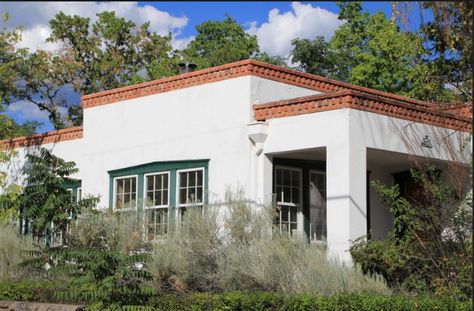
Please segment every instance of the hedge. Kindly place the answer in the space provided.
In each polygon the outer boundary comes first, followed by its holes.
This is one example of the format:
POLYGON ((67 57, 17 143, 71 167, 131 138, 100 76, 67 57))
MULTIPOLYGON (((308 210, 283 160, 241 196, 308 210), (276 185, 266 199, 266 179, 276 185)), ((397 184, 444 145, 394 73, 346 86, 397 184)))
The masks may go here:
POLYGON ((159 310, 187 310, 192 311, 197 310, 260 311, 266 310, 289 311, 318 310, 325 311, 373 311, 378 310, 409 311, 413 310, 424 311, 442 310, 457 311, 472 310, 472 302, 458 302, 450 298, 433 298, 425 296, 411 297, 399 295, 388 296, 369 294, 342 294, 331 296, 322 296, 307 294, 300 294, 286 295, 265 292, 251 293, 232 292, 219 294, 196 293, 185 297, 181 296, 167 295, 156 297, 153 307, 159 310))
MULTIPOLYGON (((254 292, 250 293, 236 292, 218 294, 204 293, 195 293, 187 295, 173 295, 169 294, 156 296, 149 307, 158 310, 171 310, 196 311, 200 310, 233 311, 261 311, 265 310, 288 311, 301 311, 305 310, 324 311, 379 311, 383 310, 398 311, 433 311, 437 310, 456 311, 465 311, 472 310, 472 301, 458 302, 451 298, 435 298, 427 296, 420 296, 412 297, 400 295, 354 294, 340 294, 332 296, 324 296, 308 294, 296 294, 286 295, 268 292, 254 292)), ((14 283, 0 283, 0 300, 30 301, 41 302, 62 302, 54 300, 54 290, 63 287, 56 282, 51 281, 47 282, 31 281, 32 280, 14 283)))

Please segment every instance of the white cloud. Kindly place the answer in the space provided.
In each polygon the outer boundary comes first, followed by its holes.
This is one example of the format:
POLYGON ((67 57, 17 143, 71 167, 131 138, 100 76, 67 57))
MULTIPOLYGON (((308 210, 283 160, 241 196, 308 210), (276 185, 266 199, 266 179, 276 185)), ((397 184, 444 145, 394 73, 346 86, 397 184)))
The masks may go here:
POLYGON ((182 50, 182 49, 186 48, 189 43, 195 38, 194 36, 190 36, 188 37, 182 38, 178 38, 174 37, 172 41, 172 45, 174 49, 182 50))
POLYGON ((48 121, 49 114, 45 111, 41 111, 36 105, 30 102, 24 101, 15 101, 9 105, 6 111, 9 115, 16 116, 24 120, 34 120, 42 122, 48 121))
POLYGON ((271 10, 268 15, 268 21, 259 26, 255 21, 250 23, 250 27, 247 32, 257 37, 261 50, 267 52, 272 55, 277 55, 287 57, 292 50, 291 41, 296 38, 305 39, 313 39, 317 36, 323 36, 328 40, 343 21, 337 19, 339 15, 319 7, 314 7, 310 4, 304 4, 297 2, 291 3, 292 10, 282 13, 276 8, 271 10))
MULTIPOLYGON (((9 23, 10 27, 24 26, 23 41, 20 46, 29 48, 33 51, 39 48, 49 50, 58 48, 58 45, 44 42, 51 32, 48 22, 58 13, 62 10, 65 14, 72 15, 78 15, 84 17, 90 17, 92 22, 97 19, 96 14, 103 11, 114 11, 118 16, 134 21, 138 26, 146 22, 150 22, 150 30, 162 35, 165 35, 171 32, 174 38, 180 34, 180 30, 188 24, 188 18, 184 16, 173 16, 150 5, 139 6, 138 2, 1 2, 0 7, 0 13, 8 12, 11 16, 9 23)), ((186 38, 182 39, 176 39, 178 46, 186 43, 186 38)))

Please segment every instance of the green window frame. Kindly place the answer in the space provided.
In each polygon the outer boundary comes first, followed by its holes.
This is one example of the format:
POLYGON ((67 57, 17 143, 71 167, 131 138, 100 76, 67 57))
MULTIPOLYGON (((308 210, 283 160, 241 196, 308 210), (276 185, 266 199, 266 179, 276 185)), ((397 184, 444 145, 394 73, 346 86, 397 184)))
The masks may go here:
POLYGON ((140 211, 156 208, 168 208, 168 222, 173 221, 177 211, 178 206, 179 184, 178 186, 179 172, 188 171, 186 170, 203 169, 203 203, 208 203, 208 175, 209 159, 203 159, 201 160, 171 161, 161 162, 154 162, 108 171, 109 175, 109 208, 116 212, 114 204, 115 188, 115 180, 122 177, 133 176, 137 176, 137 191, 136 195, 138 203, 135 210, 140 211), (168 189, 160 189, 168 192, 167 205, 157 206, 147 206, 146 202, 147 200, 146 177, 159 174, 167 174, 168 189))

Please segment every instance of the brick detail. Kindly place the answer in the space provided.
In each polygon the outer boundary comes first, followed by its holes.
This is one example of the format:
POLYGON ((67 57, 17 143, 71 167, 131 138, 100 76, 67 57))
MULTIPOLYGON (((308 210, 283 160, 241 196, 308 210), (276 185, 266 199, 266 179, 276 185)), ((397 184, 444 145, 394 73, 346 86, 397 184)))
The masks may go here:
POLYGON ((166 78, 96 93, 83 96, 80 102, 84 108, 89 108, 121 101, 190 87, 224 80, 248 75, 252 75, 271 80, 323 92, 333 92, 345 90, 354 90, 364 93, 371 94, 424 106, 432 106, 432 103, 417 100, 402 96, 376 90, 330 79, 320 76, 301 72, 269 64, 254 60, 245 60, 241 61, 166 78))
POLYGON ((429 107, 395 100, 374 95, 350 90, 347 90, 325 94, 309 96, 286 100, 254 105, 254 116, 257 121, 263 121, 274 118, 279 118, 332 110, 346 108, 356 109, 380 114, 407 120, 468 132, 472 131, 471 119, 466 117, 444 111, 433 106, 429 107))
POLYGON ((0 150, 4 150, 12 148, 17 148, 30 146, 35 145, 40 145, 57 142, 70 140, 79 139, 83 137, 83 129, 81 125, 80 127, 76 127, 48 132, 43 134, 34 134, 30 136, 17 137, 10 139, 0 140, 0 150))

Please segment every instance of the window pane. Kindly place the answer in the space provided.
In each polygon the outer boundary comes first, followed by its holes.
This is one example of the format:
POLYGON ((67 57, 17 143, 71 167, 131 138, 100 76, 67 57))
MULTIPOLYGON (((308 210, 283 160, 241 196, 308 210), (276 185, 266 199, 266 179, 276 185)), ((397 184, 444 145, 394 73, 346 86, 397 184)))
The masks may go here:
POLYGON ((196 198, 196 202, 198 203, 202 203, 203 201, 203 187, 197 187, 196 198))
POLYGON ((119 194, 123 193, 123 180, 120 180, 120 179, 116 181, 117 184, 116 193, 119 194))
POLYGON ((290 208, 290 221, 292 222, 296 222, 297 220, 297 215, 296 208, 290 208))
POLYGON ((283 170, 283 185, 287 186, 291 185, 291 171, 287 170, 283 170))
POLYGON ((278 187, 277 185, 276 190, 277 198, 277 202, 282 202, 282 187, 278 187))
POLYGON ((197 186, 203 186, 203 171, 197 171, 197 186))
POLYGON ((298 171, 292 171, 292 186, 299 186, 300 178, 300 172, 298 171))
POLYGON ((186 189, 180 189, 179 192, 179 203, 181 204, 183 204, 187 203, 186 196, 186 190, 188 189, 184 188, 186 189))
POLYGON ((190 175, 188 175, 189 181, 189 186, 192 187, 196 185, 196 172, 191 172, 187 173, 190 175))
POLYGON ((124 179, 124 192, 126 193, 130 193, 131 191, 131 183, 130 179, 124 179))
POLYGON ((183 173, 178 174, 181 176, 179 176, 180 182, 180 187, 186 187, 187 185, 187 173, 185 172, 183 173))
POLYGON ((156 182, 155 187, 156 191, 157 190, 162 188, 162 181, 163 175, 158 175, 156 176, 155 177, 156 182))
POLYGON ((149 192, 147 192, 146 199, 146 206, 152 206, 153 204, 154 199, 153 196, 153 192, 151 191, 149 192))
POLYGON ((293 231, 297 230, 297 224, 295 223, 291 223, 290 227, 291 231, 293 231))
POLYGON ((161 191, 157 191, 156 193, 155 191, 155 206, 157 206, 162 205, 162 195, 161 191))
POLYGON ((136 178, 131 178, 132 186, 131 185, 131 190, 132 192, 136 192, 136 178))
POLYGON ((196 201, 195 190, 195 188, 189 188, 188 193, 188 202, 193 203, 197 202, 196 201))
POLYGON ((291 188, 286 187, 284 188, 283 189, 283 200, 281 201, 286 202, 291 202, 291 188))
POLYGON ((292 190, 292 203, 298 204, 299 202, 300 204, 300 197, 299 188, 293 187, 292 190))
POLYGON ((130 196, 129 194, 125 194, 124 196, 123 194, 123 201, 124 207, 129 207, 127 206, 130 201, 130 196))
POLYGON ((117 195, 116 198, 116 208, 119 209, 123 208, 123 199, 122 195, 117 195))
POLYGON ((168 189, 168 174, 163 174, 163 187, 164 189, 168 189))
POLYGON ((282 206, 282 213, 281 218, 282 222, 287 222, 288 220, 288 213, 289 211, 287 206, 282 206))
POLYGON ((165 190, 163 192, 163 205, 168 205, 168 192, 169 191, 165 190))
POLYGON ((282 171, 281 169, 277 169, 276 172, 276 185, 282 185, 282 171))
POLYGON ((149 191, 153 190, 154 186, 154 180, 153 176, 147 176, 146 182, 147 184, 147 190, 149 191))

